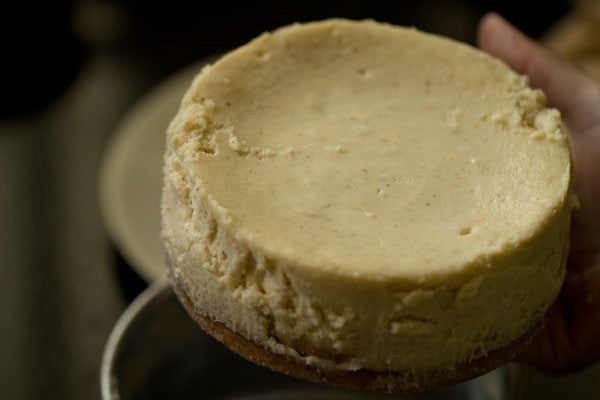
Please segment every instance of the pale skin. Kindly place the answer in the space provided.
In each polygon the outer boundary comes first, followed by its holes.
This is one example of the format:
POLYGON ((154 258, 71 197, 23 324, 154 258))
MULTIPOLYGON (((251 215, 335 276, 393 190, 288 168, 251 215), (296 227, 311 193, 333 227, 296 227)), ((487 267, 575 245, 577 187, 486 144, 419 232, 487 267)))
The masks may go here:
POLYGON ((574 160, 575 182, 574 188, 580 204, 579 209, 574 210, 571 228, 571 241, 565 282, 559 298, 551 311, 547 324, 531 345, 519 357, 519 361, 535 366, 547 372, 565 372, 578 370, 600 360, 600 85, 571 65, 523 34, 498 15, 493 13, 485 16, 480 23, 478 35, 479 46, 485 51, 507 63, 516 71, 529 76, 532 86, 543 89, 551 106, 560 110, 569 130, 574 160))

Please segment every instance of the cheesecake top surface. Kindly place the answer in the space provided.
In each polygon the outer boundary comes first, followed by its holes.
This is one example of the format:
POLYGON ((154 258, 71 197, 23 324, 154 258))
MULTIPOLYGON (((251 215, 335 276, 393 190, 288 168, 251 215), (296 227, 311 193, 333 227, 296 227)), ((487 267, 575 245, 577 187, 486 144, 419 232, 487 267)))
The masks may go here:
POLYGON ((546 108, 543 93, 529 88, 527 79, 511 71, 506 65, 473 48, 445 38, 370 21, 332 20, 286 27, 260 37, 228 55, 199 74, 183 100, 181 109, 169 129, 176 132, 170 144, 183 159, 202 189, 196 201, 203 201, 219 224, 256 253, 307 273, 376 280, 396 279, 417 282, 465 273, 509 252, 527 251, 527 243, 548 225, 568 201, 571 172, 569 148, 558 111, 546 108))

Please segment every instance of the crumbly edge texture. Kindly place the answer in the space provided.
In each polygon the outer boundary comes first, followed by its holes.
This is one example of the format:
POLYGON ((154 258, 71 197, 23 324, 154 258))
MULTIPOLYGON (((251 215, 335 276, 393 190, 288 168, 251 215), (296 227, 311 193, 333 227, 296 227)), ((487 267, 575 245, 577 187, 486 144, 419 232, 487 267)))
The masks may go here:
POLYGON ((170 272, 169 277, 173 289, 181 303, 192 318, 204 331, 236 353, 249 361, 277 372, 301 379, 342 389, 391 393, 407 393, 431 390, 453 384, 457 384, 482 375, 495 369, 512 360, 530 343, 545 324, 546 314, 534 324, 533 328, 506 346, 492 351, 485 356, 460 365, 450 370, 433 370, 416 373, 412 371, 394 371, 386 372, 361 369, 353 371, 321 369, 317 367, 299 363, 290 357, 274 353, 239 334, 232 331, 223 324, 196 310, 181 283, 170 272))

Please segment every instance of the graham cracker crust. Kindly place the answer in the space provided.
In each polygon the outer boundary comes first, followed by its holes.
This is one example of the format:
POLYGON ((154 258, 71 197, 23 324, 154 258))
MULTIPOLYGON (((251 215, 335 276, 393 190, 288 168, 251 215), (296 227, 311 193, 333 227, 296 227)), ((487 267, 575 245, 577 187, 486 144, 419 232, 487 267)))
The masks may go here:
POLYGON ((453 384, 459 383, 475 378, 493 370, 516 357, 521 350, 530 343, 545 323, 545 318, 536 324, 534 328, 504 347, 492 351, 485 356, 447 370, 433 370, 417 373, 413 371, 377 371, 366 369, 361 369, 354 371, 321 369, 310 365, 302 364, 291 358, 270 351, 228 328, 224 324, 198 312, 183 287, 174 277, 170 276, 171 283, 174 291, 188 313, 203 330, 233 351, 249 361, 275 371, 308 381, 329 385, 341 389, 346 389, 392 393, 406 393, 430 390, 453 384))

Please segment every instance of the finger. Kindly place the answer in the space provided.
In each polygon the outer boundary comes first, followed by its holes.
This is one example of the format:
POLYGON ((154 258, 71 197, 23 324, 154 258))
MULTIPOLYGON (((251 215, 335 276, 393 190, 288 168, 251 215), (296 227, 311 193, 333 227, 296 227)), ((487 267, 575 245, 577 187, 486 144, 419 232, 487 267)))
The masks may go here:
POLYGON ((529 76, 533 86, 542 89, 546 94, 551 105, 561 110, 572 130, 576 132, 582 132, 589 126, 600 121, 600 91, 596 83, 584 75, 577 69, 526 36, 496 13, 490 13, 483 17, 479 27, 478 38, 479 44, 482 49, 504 61, 518 72, 529 76))
POLYGON ((522 351, 517 358, 519 362, 536 367, 549 373, 555 373, 566 372, 576 367, 578 355, 577 350, 573 347, 570 335, 567 315, 565 309, 561 303, 557 302, 550 311, 548 320, 542 330, 535 338, 533 342, 522 351))

